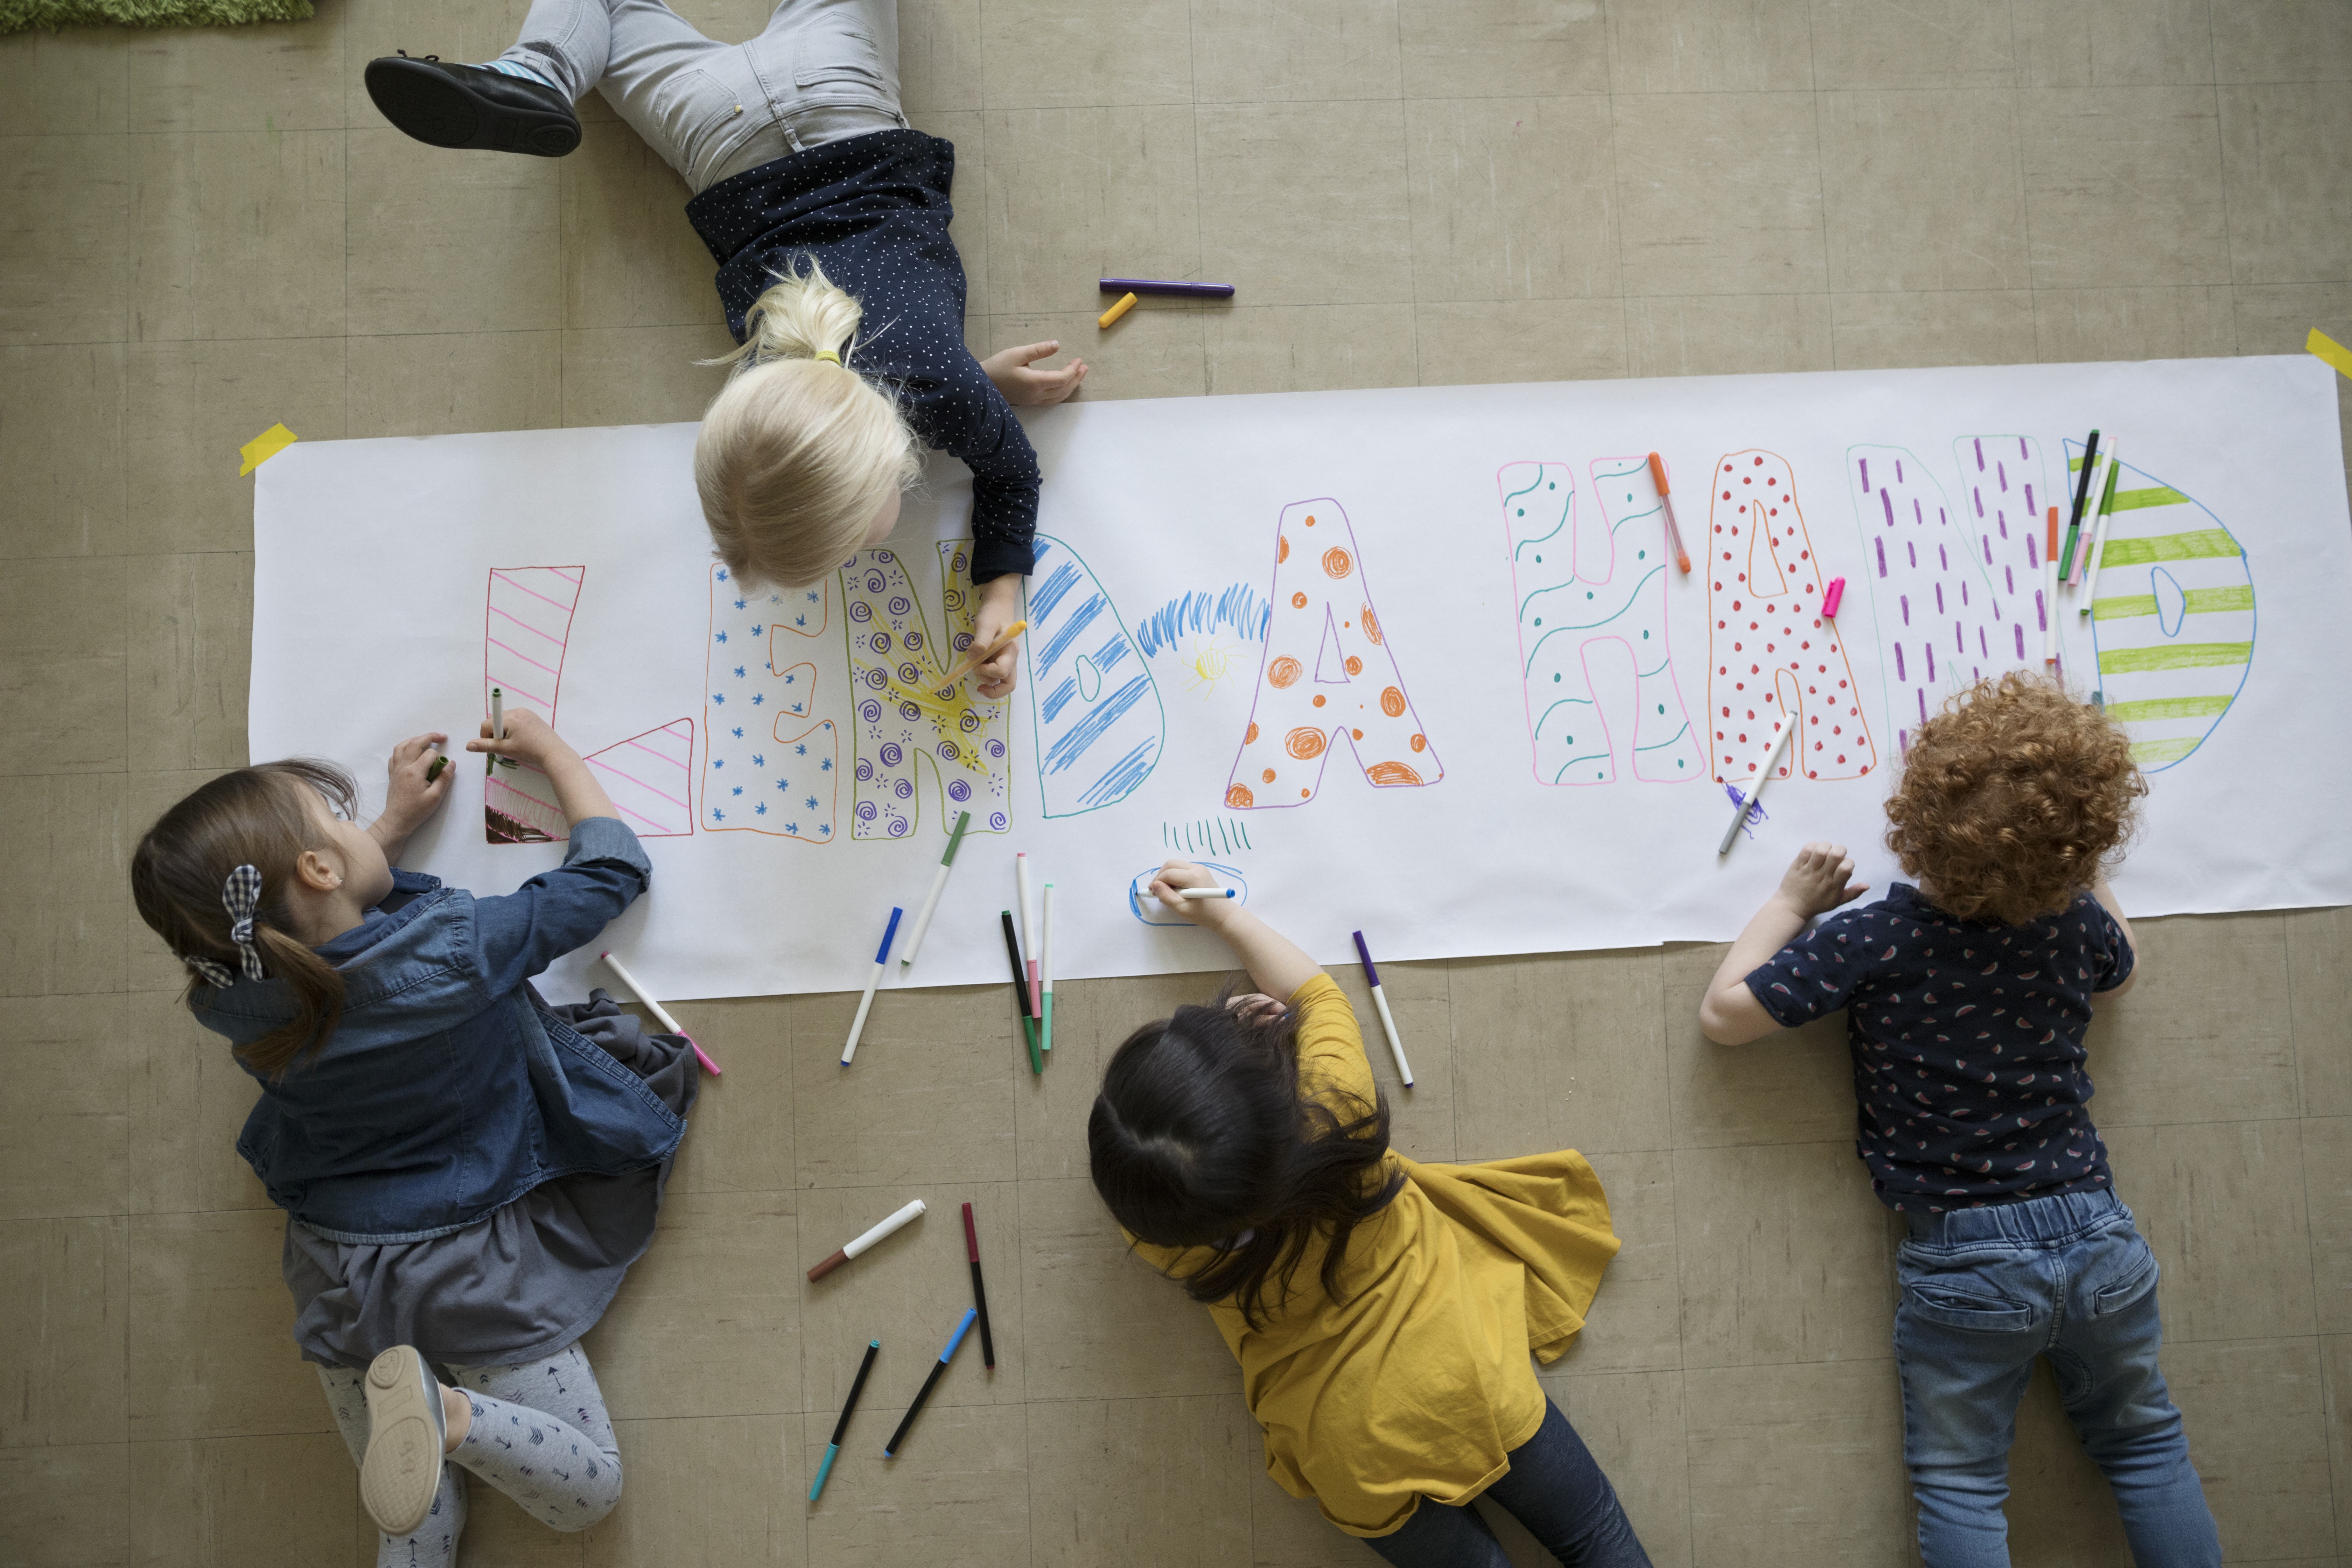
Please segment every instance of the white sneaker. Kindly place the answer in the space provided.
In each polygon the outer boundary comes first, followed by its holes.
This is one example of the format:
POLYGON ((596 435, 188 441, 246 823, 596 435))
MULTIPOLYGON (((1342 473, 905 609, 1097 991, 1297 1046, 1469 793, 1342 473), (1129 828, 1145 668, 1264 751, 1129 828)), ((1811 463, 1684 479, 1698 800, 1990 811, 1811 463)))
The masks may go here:
POLYGON ((413 1534, 427 1517, 440 1483, 446 1431, 440 1385, 415 1347, 401 1345, 383 1352, 368 1366, 365 1391, 370 1415, 370 1437, 361 1473, 361 1492, 366 1510, 385 1534, 399 1538, 413 1534))

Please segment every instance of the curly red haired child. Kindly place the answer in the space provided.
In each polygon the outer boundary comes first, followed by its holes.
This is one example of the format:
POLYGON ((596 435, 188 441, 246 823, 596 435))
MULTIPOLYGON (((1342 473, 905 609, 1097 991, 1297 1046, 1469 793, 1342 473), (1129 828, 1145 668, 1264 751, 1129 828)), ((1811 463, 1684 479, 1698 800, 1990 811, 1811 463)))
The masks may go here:
POLYGON ((2069 1418, 2110 1483, 2137 1563, 2219 1564, 2219 1541, 2158 1364, 2158 1262, 2114 1192, 2105 1151, 2090 1119, 2084 1038, 2095 994, 2119 995, 2137 980, 2132 933, 2104 872, 2130 835, 2146 784, 2117 726, 2046 681, 2012 673, 1962 691, 1914 734, 1887 810, 1886 845, 1916 885, 1895 882, 1883 900, 1832 914, 1864 893, 1843 845, 1808 844, 1725 958, 1701 1005, 1701 1027, 1719 1044, 1742 1045, 1844 1010, 1858 1105, 1857 1147, 1880 1200, 1906 1216, 1895 1338, 1922 1558, 1927 1568, 2006 1563, 2007 1461, 2016 1410, 2037 1355, 2050 1358, 2069 1418))

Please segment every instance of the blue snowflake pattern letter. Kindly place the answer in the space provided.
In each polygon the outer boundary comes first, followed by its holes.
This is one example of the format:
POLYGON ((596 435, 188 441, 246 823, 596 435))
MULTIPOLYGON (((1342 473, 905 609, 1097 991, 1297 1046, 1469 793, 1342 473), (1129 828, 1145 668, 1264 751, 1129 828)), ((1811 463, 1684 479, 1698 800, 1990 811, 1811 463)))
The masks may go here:
POLYGON ((824 594, 813 595, 814 608, 803 602, 803 591, 740 595, 724 567, 713 567, 711 599, 712 637, 709 673, 712 710, 705 792, 709 800, 733 803, 753 790, 763 795, 769 784, 801 814, 786 822, 771 814, 769 800, 750 796, 748 812, 731 803, 707 805, 704 826, 710 831, 745 831, 830 843, 835 811, 833 763, 838 751, 837 725, 831 720, 810 722, 817 677, 814 663, 782 661, 798 647, 785 633, 814 637, 828 621, 824 594), (774 720, 720 725, 715 717, 732 699, 740 709, 761 710, 772 695, 777 700, 774 720), (751 649, 768 648, 766 658, 740 665, 721 661, 720 651, 737 638, 751 639, 751 649), (787 625, 787 615, 802 625, 787 625))

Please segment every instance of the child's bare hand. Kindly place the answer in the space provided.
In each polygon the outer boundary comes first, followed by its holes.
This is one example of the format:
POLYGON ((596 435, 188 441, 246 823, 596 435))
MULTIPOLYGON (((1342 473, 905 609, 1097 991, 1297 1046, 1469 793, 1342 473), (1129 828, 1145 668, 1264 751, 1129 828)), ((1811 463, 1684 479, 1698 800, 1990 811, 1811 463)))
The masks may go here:
POLYGON ((508 738, 502 741, 491 738, 491 726, 486 719, 481 725, 481 738, 467 742, 467 752, 485 752, 546 769, 551 758, 576 757, 576 752, 545 721, 530 710, 509 710, 504 714, 508 738))
POLYGON ((445 732, 429 732, 406 738, 394 748, 388 764, 388 784, 385 809, 378 820, 384 836, 403 840, 438 809, 452 785, 453 770, 444 766, 436 779, 426 777, 448 738, 445 732))
POLYGON ((1276 998, 1258 993, 1234 995, 1224 1005, 1244 1025, 1261 1026, 1276 1021, 1286 1015, 1287 1010, 1285 1005, 1276 998))
POLYGON ((1056 370, 1037 370, 1033 363, 1060 352, 1058 341, 1046 341, 1003 350, 980 363, 985 374, 1009 403, 1015 406, 1034 406, 1056 405, 1073 394, 1087 374, 1087 363, 1074 358, 1067 365, 1056 370))
POLYGON ((1850 882, 1856 865, 1844 846, 1813 842, 1803 847, 1784 876, 1778 897, 1806 920, 1856 900, 1868 889, 1867 886, 1850 882))
POLYGON ((1174 858, 1165 862, 1148 889, 1172 913, 1212 930, 1221 926, 1235 906, 1235 901, 1224 899, 1192 900, 1178 896, 1186 888, 1212 888, 1219 886, 1214 876, 1202 866, 1174 858))

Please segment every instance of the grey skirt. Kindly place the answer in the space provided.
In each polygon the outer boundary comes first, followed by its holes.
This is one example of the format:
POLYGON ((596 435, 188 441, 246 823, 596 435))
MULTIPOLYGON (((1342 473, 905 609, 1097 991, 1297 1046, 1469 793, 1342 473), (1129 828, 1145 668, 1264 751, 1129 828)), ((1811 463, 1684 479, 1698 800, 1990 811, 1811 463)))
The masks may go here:
MULTIPOLYGON (((409 1343, 436 1364, 513 1364, 542 1359, 572 1343, 599 1320, 630 1267, 649 1246, 670 1162, 614 1176, 579 1174, 551 1180, 462 1230, 424 1241, 381 1245, 335 1242, 289 1218, 281 1271, 297 1307, 293 1336, 306 1361, 360 1369, 386 1348, 409 1343)), ((549 1009, 636 1074, 679 1116, 691 1110, 700 1074, 689 1046, 681 1037, 648 1033, 599 988, 586 1004, 549 1009)))

